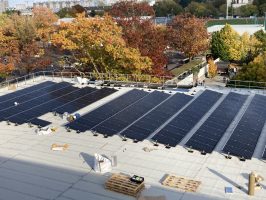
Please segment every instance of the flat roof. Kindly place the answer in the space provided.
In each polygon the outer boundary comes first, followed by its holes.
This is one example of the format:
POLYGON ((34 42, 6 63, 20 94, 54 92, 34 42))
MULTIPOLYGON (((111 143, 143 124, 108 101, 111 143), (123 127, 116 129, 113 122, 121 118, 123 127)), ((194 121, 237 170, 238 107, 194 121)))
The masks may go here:
MULTIPOLYGON (((246 199, 259 200, 266 199, 266 181, 262 181, 262 190, 255 190, 255 197, 247 196, 249 172, 254 171, 266 178, 266 162, 261 160, 259 155, 266 142, 266 125, 265 125, 253 158, 244 162, 234 157, 230 160, 226 159, 219 151, 226 141, 221 141, 212 154, 202 155, 198 152, 190 153, 181 145, 167 150, 162 144, 157 147, 147 140, 133 144, 132 140, 122 141, 119 136, 104 138, 100 134, 97 138, 89 131, 79 134, 73 131, 69 132, 62 126, 66 121, 49 113, 40 118, 52 122, 51 126, 56 128, 56 132, 49 135, 39 135, 35 134, 36 127, 30 128, 25 124, 20 126, 8 125, 4 122, 0 122, 0 200, 41 200, 45 199, 66 200, 132 200, 136 198, 114 192, 109 191, 104 188, 104 183, 112 173, 122 173, 132 175, 136 174, 145 178, 145 190, 140 194, 149 196, 164 195, 167 200, 205 200, 226 199, 241 200, 246 199), (161 181, 166 174, 174 175, 201 181, 201 185, 196 193, 186 192, 161 185, 161 181), (113 168, 111 173, 103 174, 95 173, 93 169, 93 157, 95 153, 103 154, 109 157, 117 155, 117 166, 113 168), (53 143, 60 144, 68 144, 69 148, 65 151, 51 151, 50 148, 53 143), (225 187, 233 187, 233 194, 225 194, 225 187)), ((84 114, 133 88, 123 88, 117 92, 80 110, 79 114, 84 114)), ((240 90, 217 87, 207 88, 225 93, 233 90, 244 94, 263 93, 262 91, 250 90, 240 90)), ((38 83, 45 80, 40 79, 20 87, 21 88, 38 83)), ((10 92, 5 89, 0 89, 0 95, 10 92)), ((204 87, 191 88, 197 91, 204 90, 204 87)), ((190 135, 196 130, 191 130, 190 135)))

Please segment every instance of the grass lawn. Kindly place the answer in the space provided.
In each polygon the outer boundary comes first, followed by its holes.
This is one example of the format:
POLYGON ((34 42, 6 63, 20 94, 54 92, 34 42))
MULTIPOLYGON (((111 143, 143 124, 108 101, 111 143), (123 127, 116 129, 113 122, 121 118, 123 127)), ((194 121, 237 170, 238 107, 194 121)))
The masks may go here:
MULTIPOLYGON (((245 18, 241 18, 243 19, 231 19, 217 20, 219 19, 215 20, 209 20, 207 23, 207 27, 213 26, 216 25, 225 25, 227 22, 227 24, 236 25, 254 24, 255 24, 255 19, 245 18)), ((258 24, 259 24, 263 25, 264 21, 264 18, 262 17, 260 18, 258 18, 258 24)))
POLYGON ((203 62, 200 60, 193 60, 191 61, 190 62, 183 65, 170 71, 173 75, 177 76, 181 74, 186 71, 190 70, 191 69, 195 66, 199 65, 199 64, 203 62))

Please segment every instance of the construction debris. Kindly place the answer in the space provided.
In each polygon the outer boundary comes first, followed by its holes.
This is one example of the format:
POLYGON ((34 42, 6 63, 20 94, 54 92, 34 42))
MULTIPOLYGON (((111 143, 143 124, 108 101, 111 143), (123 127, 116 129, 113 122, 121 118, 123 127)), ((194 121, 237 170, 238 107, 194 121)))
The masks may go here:
POLYGON ((151 148, 145 147, 142 149, 146 152, 150 152, 154 150, 159 150, 155 148, 151 148))
POLYGON ((162 185, 163 185, 175 188, 184 190, 190 192, 196 192, 198 188, 201 183, 202 182, 198 181, 187 179, 180 177, 179 177, 168 175, 162 183, 162 185))
POLYGON ((51 146, 51 150, 56 151, 66 151, 64 150, 68 149, 69 145, 67 144, 62 145, 56 144, 52 144, 51 146))

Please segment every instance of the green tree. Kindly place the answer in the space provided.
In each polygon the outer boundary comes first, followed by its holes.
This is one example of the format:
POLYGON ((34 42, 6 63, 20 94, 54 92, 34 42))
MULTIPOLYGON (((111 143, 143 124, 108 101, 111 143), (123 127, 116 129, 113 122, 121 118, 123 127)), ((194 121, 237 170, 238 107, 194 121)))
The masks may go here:
POLYGON ((254 36, 261 42, 261 47, 265 52, 266 50, 266 32, 262 31, 264 30, 260 30, 255 33, 254 32, 254 36))
POLYGON ((201 2, 201 3, 193 1, 186 7, 186 11, 198 17, 203 17, 216 16, 218 15, 218 11, 217 10, 213 5, 209 3, 205 3, 201 2))
POLYGON ((211 45, 211 51, 214 57, 217 58, 219 57, 220 59, 225 60, 229 60, 229 47, 225 45, 224 41, 222 37, 221 32, 217 31, 212 34, 211 45))
POLYGON ((266 82, 266 51, 258 56, 251 62, 247 65, 243 66, 236 78, 236 79, 248 81, 266 82))
POLYGON ((157 17, 162 17, 170 15, 176 15, 182 12, 182 7, 173 0, 163 0, 161 1, 157 1, 154 5, 153 7, 155 11, 155 13, 157 17))
POLYGON ((240 7, 235 9, 235 14, 240 15, 238 16, 246 17, 253 16, 259 13, 258 12, 257 6, 248 4, 246 5, 240 6, 240 7))

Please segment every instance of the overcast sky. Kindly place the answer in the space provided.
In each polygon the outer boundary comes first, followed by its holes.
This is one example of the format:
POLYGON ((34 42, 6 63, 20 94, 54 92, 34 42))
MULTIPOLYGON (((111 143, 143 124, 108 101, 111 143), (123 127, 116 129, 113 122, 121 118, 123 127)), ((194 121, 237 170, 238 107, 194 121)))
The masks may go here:
POLYGON ((28 1, 25 0, 9 0, 9 5, 10 7, 14 7, 16 4, 27 3, 28 2, 30 6, 31 5, 32 5, 33 0, 26 0, 28 1))

